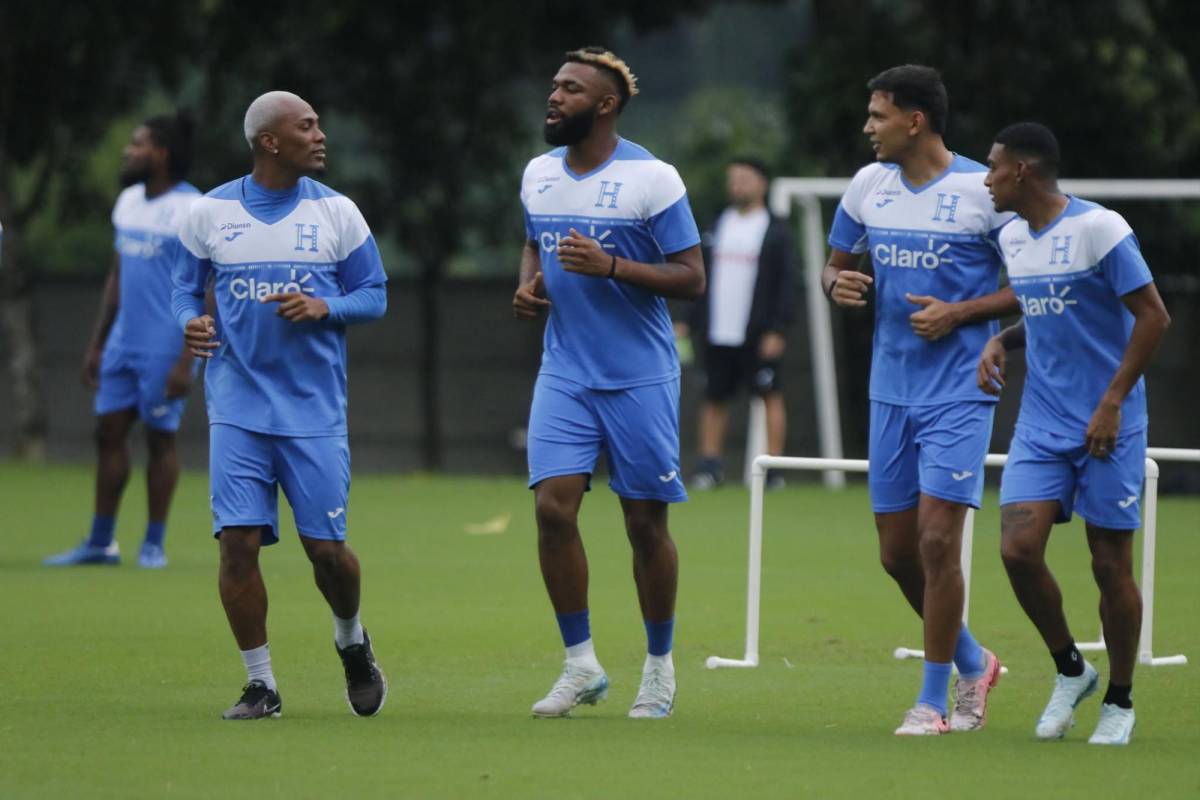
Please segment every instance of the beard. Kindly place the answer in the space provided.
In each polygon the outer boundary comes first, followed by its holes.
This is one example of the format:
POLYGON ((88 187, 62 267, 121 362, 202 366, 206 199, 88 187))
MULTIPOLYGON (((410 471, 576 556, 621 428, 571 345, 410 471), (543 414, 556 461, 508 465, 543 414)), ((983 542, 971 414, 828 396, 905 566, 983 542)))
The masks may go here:
POLYGON ((557 123, 545 123, 544 128, 544 138, 547 144, 554 146, 570 146, 579 143, 589 135, 595 123, 598 110, 594 107, 571 116, 563 115, 557 123))
POLYGON ((139 165, 137 166, 122 166, 118 176, 119 183, 122 188, 127 188, 136 184, 146 182, 150 176, 150 170, 144 166, 139 165))

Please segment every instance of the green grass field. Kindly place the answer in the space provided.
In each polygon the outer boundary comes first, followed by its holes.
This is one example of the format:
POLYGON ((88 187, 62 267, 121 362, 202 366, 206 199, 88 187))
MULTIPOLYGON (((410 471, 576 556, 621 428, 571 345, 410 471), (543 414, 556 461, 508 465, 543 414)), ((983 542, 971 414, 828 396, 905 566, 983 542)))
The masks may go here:
MULTIPOLYGON (((617 503, 602 484, 585 501, 582 524, 591 562, 593 633, 613 685, 608 701, 565 720, 533 720, 527 711, 557 677, 562 651, 536 566, 530 496, 520 481, 412 476, 356 476, 352 497, 351 539, 364 564, 364 619, 392 685, 386 710, 376 719, 355 719, 346 708, 330 620, 293 533, 264 555, 270 598, 270 642, 285 709, 281 720, 229 724, 218 717, 237 695, 245 675, 218 601, 205 476, 188 473, 180 485, 168 536, 169 569, 150 573, 133 567, 145 514, 140 471, 130 486, 117 532, 128 562, 118 568, 46 569, 39 559, 77 542, 89 518, 91 475, 88 468, 0 465, 4 533, 0 558, 0 602, 6 610, 0 677, 0 797, 111 798, 370 797, 459 798, 928 797, 945 791, 956 797, 1200 797, 1200 626, 1195 616, 1200 498, 1165 498, 1161 505, 1155 640, 1160 653, 1188 653, 1190 665, 1138 669, 1135 695, 1140 724, 1128 749, 1097 748, 1085 744, 1099 710, 1095 698, 1081 707, 1078 727, 1061 743, 1035 742, 1032 728, 1051 686, 1052 664, 1011 594, 997 555, 998 525, 993 494, 978 517, 971 628, 1012 669, 993 694, 988 727, 981 733, 904 741, 890 734, 919 688, 920 662, 892 660, 895 645, 920 645, 920 626, 878 565, 865 489, 790 488, 767 498, 761 667, 753 670, 706 670, 707 655, 741 656, 744 631, 746 493, 736 488, 698 496, 672 513, 682 564, 675 656, 680 689, 674 718, 639 722, 624 717, 639 677, 645 645, 617 503), (472 535, 464 527, 505 515, 512 521, 500 534, 472 535)), ((1057 530, 1051 552, 1077 638, 1094 639, 1099 621, 1079 523, 1057 530)), ((1092 657, 1105 676, 1106 658, 1092 657)))

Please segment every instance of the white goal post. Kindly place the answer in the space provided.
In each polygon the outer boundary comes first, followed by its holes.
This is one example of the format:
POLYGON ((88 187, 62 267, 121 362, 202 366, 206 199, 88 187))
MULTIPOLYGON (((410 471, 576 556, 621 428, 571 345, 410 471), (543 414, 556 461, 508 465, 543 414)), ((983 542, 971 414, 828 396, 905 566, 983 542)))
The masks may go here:
MULTIPOLYGON (((745 648, 742 658, 709 657, 705 664, 710 669, 729 667, 752 668, 758 666, 760 658, 759 643, 761 593, 763 514, 766 469, 817 471, 867 472, 867 460, 760 456, 753 461, 748 539, 748 567, 745 648)), ((1150 666, 1187 664, 1186 655, 1154 656, 1153 639, 1159 461, 1200 463, 1200 449, 1147 448, 1143 511, 1141 591, 1143 595, 1143 619, 1138 648, 1138 662, 1150 666)), ((963 619, 965 623, 969 606, 974 518, 974 511, 969 509, 964 522, 961 560, 964 583, 963 619)), ((924 653, 916 649, 899 647, 892 652, 896 658, 922 658, 924 653)), ((1004 466, 1008 455, 988 454, 985 461, 987 467, 1004 466)), ((1102 635, 1098 641, 1079 643, 1079 650, 1103 650, 1104 646, 1102 635)))
MULTIPOLYGON (((798 206, 801 216, 799 227, 806 293, 809 339, 820 451, 821 457, 829 459, 843 459, 833 335, 829 304, 822 291, 820 277, 826 261, 826 238, 828 231, 823 219, 821 201, 825 199, 840 199, 850 182, 850 178, 814 178, 782 177, 772 181, 768 204, 773 213, 784 218, 790 218, 793 206, 798 206)), ((1200 199, 1200 180, 1114 179, 1060 180, 1062 191, 1084 198, 1095 200, 1153 200, 1200 199)), ((833 488, 844 486, 844 473, 833 469, 823 470, 824 485, 833 488)), ((758 429, 763 423, 760 415, 753 415, 748 440, 765 443, 765 434, 758 429)))

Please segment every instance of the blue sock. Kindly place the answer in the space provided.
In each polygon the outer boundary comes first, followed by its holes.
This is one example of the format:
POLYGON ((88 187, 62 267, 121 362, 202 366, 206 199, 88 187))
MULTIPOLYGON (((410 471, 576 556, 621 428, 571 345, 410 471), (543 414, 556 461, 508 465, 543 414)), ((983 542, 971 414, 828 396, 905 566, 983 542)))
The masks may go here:
POLYGON ((157 545, 162 547, 165 535, 165 522, 148 522, 145 534, 145 542, 157 545))
POLYGON ((953 657, 953 662, 961 676, 968 679, 974 679, 980 677, 988 665, 982 648, 964 624, 961 628, 953 657))
POLYGON ((556 614, 557 620, 565 647, 571 647, 586 641, 591 638, 590 633, 589 614, 588 609, 577 612, 566 614, 556 614))
POLYGON ((648 648, 648 654, 652 656, 664 656, 671 652, 673 640, 674 618, 663 622, 656 622, 644 621, 647 636, 648 648))
POLYGON ((924 664, 924 673, 922 689, 917 699, 918 703, 927 705, 937 709, 944 717, 947 712, 947 696, 949 681, 953 667, 952 663, 939 663, 926 660, 924 664))
POLYGON ((89 546, 105 548, 109 546, 114 540, 115 518, 111 517, 102 517, 97 515, 93 517, 92 525, 87 542, 89 546))

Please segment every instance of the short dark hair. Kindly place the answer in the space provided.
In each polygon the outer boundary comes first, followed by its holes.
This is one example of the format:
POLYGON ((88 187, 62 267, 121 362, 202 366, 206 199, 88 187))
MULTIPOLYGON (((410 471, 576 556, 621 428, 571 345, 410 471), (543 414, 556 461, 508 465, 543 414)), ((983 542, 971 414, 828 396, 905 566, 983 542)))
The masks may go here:
POLYGON ((619 97, 617 113, 621 113, 632 96, 638 94, 637 79, 625 62, 612 52, 601 46, 589 46, 565 53, 566 62, 589 64, 609 76, 617 88, 619 97))
POLYGON ((168 176, 173 181, 182 181, 190 169, 193 158, 194 130, 194 121, 189 111, 182 108, 173 115, 158 115, 147 118, 143 123, 148 130, 155 145, 168 150, 168 176))
POLYGON ((1055 135, 1047 126, 1036 122, 1026 121, 1008 125, 995 136, 995 143, 1004 146, 1006 150, 1036 161, 1040 171, 1048 177, 1057 177, 1061 159, 1059 144, 1055 135))
POLYGON ((890 68, 878 74, 868 82, 867 87, 870 92, 891 92, 894 105, 904 109, 918 110, 924 113, 933 132, 942 136, 946 129, 949 107, 948 93, 938 71, 928 66, 907 64, 890 68))
POLYGON ((743 166, 751 169, 760 174, 763 179, 769 183, 771 179, 770 171, 766 165, 761 159, 751 156, 737 156, 732 158, 728 161, 727 166, 743 166))

